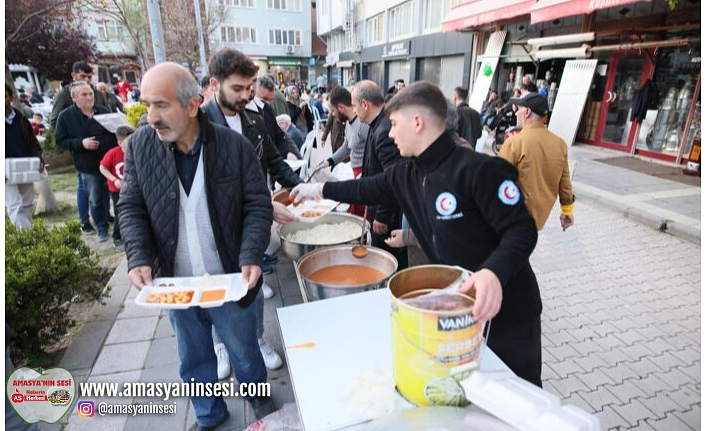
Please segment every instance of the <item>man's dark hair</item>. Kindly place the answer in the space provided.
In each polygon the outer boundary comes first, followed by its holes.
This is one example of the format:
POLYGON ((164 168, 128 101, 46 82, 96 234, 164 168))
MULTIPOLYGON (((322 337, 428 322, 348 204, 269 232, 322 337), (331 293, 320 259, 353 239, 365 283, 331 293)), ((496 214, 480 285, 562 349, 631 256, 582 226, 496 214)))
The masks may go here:
POLYGON ((341 86, 337 86, 330 90, 329 97, 329 101, 333 106, 337 106, 338 104, 342 104, 346 106, 352 106, 351 94, 345 87, 341 86))
POLYGON ((204 89, 210 86, 210 77, 208 74, 201 79, 200 84, 201 88, 204 89))
POLYGON ((440 124, 444 124, 447 113, 447 101, 442 92, 437 86, 427 81, 420 81, 412 84, 399 91, 388 103, 385 108, 385 111, 388 115, 402 109, 409 107, 419 107, 427 109, 437 119, 440 124))
POLYGON ((209 75, 222 82, 230 76, 234 74, 244 77, 252 77, 257 74, 258 68, 250 58, 240 51, 230 48, 224 48, 213 54, 209 62, 209 75))
POLYGON ((371 81, 362 81, 355 85, 354 89, 357 94, 357 100, 359 104, 363 100, 365 100, 374 106, 378 107, 384 105, 384 97, 382 92, 377 84, 371 81))
POLYGON ((464 101, 468 100, 469 90, 461 86, 459 86, 453 89, 459 99, 463 101, 464 101))
POLYGON ((526 91, 530 91, 530 85, 528 84, 523 83, 522 85, 521 83, 520 89, 526 91))
POLYGON ((267 76, 260 76, 257 81, 257 85, 264 88, 268 91, 274 92, 275 90, 275 85, 274 81, 267 76))
POLYGON ((405 84, 405 83, 404 79, 398 79, 394 81, 395 86, 397 83, 401 83, 405 84))
POLYGON ((14 96, 14 92, 12 87, 7 83, 5 83, 5 89, 6 95, 13 96, 14 96))
POLYGON ((81 72, 88 73, 93 73, 93 69, 88 63, 81 61, 79 61, 72 64, 72 72, 75 73, 81 72))

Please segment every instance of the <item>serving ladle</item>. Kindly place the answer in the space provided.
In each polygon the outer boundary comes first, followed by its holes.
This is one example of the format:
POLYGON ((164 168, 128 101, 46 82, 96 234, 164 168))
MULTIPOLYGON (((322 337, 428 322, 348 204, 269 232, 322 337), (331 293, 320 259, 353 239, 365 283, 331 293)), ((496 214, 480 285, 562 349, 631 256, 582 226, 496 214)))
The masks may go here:
POLYGON ((369 251, 363 244, 365 233, 366 224, 368 207, 366 205, 363 218, 362 229, 361 238, 360 236, 359 244, 355 245, 352 249, 352 255, 356 258, 360 259, 364 258, 368 255, 369 251))

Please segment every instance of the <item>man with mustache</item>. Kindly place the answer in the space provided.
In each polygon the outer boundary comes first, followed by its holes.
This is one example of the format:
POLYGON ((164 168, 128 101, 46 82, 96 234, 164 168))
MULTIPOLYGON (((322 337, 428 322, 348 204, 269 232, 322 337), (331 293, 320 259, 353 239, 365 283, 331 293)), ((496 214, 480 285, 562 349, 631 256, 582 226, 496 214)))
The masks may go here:
MULTIPOLYGON (((265 178, 268 174, 285 188, 291 188, 303 182, 284 161, 271 139, 262 116, 246 108, 250 99, 258 69, 252 60, 240 51, 229 48, 224 48, 215 53, 209 61, 210 82, 214 97, 202 106, 202 110, 213 123, 228 127, 242 134, 254 145, 256 154, 260 161, 261 172, 265 178)), ((282 360, 270 345, 263 339, 264 329, 264 296, 273 297, 274 291, 264 283, 262 291, 256 299, 256 305, 259 346, 268 369, 278 369, 282 364, 282 360)), ((282 204, 273 201, 274 211, 274 220, 279 223, 287 223, 295 220, 293 214, 282 204)), ((225 350, 216 345, 223 360, 227 361, 225 350)))
MULTIPOLYGON (((208 121, 200 110, 199 84, 187 69, 175 63, 163 62, 148 70, 142 81, 142 99, 147 107, 147 121, 151 127, 141 127, 131 137, 125 158, 125 170, 118 207, 120 228, 125 244, 130 282, 139 289, 153 283, 153 276, 178 277, 241 273, 248 290, 242 300, 208 308, 194 307, 169 311, 169 318, 177 338, 180 376, 184 382, 217 383, 217 359, 212 347, 211 329, 214 325, 232 358, 238 383, 257 384, 267 382, 267 371, 257 345, 255 307, 253 303, 259 292, 262 281, 260 266, 270 235, 272 208, 266 184, 258 168, 253 148, 241 135, 208 121)), ((230 417, 224 397, 204 395, 191 397, 196 420, 189 431, 214 430, 230 417)), ((270 397, 247 397, 258 419, 274 411, 270 397)))

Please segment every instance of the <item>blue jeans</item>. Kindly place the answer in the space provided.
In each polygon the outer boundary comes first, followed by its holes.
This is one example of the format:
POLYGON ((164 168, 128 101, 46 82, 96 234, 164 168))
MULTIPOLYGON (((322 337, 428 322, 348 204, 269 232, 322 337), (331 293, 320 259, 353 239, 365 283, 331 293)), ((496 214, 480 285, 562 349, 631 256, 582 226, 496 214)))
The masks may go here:
POLYGON ((91 217, 93 218, 99 236, 107 236, 108 228, 109 207, 110 197, 105 178, 102 174, 98 173, 94 174, 85 172, 80 175, 82 175, 84 188, 87 193, 90 206, 91 217))
MULTIPOLYGON (((254 309, 256 316, 256 331, 258 339, 263 338, 264 334, 264 296, 261 288, 253 302, 254 309)), ((222 342, 216 330, 214 325, 212 329, 212 334, 214 343, 222 342)))
POLYGON ((77 200, 77 207, 80 221, 82 225, 89 223, 89 202, 88 195, 85 190, 84 186, 81 172, 78 172, 77 175, 78 179, 77 200))
MULTIPOLYGON (((194 382, 213 383, 218 382, 217 371, 217 360, 213 347, 213 340, 211 336, 211 326, 215 327, 230 356, 238 383, 263 383, 267 381, 267 373, 257 340, 256 327, 255 302, 245 309, 234 302, 227 302, 220 307, 206 308, 194 307, 183 310, 170 310, 170 320, 176 336, 180 363, 179 371, 183 382, 190 383, 193 377, 194 382)), ((198 424, 204 426, 213 426, 223 418, 228 408, 223 397, 191 397, 198 424)))
POLYGON ((113 233, 112 237, 114 241, 117 240, 121 240, 121 236, 119 226, 119 215, 117 205, 120 196, 120 192, 112 192, 111 190, 110 194, 111 200, 112 198, 114 217, 115 221, 113 227, 113 233))

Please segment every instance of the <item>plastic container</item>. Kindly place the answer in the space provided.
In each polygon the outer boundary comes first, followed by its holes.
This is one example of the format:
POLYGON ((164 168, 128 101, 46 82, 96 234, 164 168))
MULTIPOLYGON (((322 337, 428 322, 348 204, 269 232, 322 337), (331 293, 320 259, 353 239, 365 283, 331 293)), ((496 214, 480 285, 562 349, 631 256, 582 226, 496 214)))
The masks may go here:
POLYGON ((323 199, 321 200, 314 200, 302 202, 296 206, 292 204, 287 207, 296 217, 298 221, 307 222, 311 222, 316 221, 330 212, 339 205, 339 202, 327 199, 323 199))
POLYGON ((570 405, 562 406, 558 397, 514 375, 510 371, 492 372, 479 372, 473 373, 460 383, 468 400, 480 408, 518 429, 530 431, 550 430, 555 431, 600 431, 600 422, 597 417, 570 405))
POLYGON ((7 184, 22 184, 33 183, 41 180, 42 175, 39 171, 40 159, 36 157, 26 157, 24 158, 9 158, 5 159, 5 176, 7 179, 7 184))
POLYGON ((149 308, 182 309, 197 306, 204 308, 221 306, 226 302, 239 300, 245 296, 248 290, 247 285, 243 282, 241 273, 193 277, 158 278, 153 280, 153 285, 144 287, 135 299, 136 304, 149 308))

